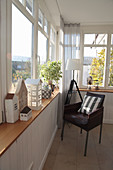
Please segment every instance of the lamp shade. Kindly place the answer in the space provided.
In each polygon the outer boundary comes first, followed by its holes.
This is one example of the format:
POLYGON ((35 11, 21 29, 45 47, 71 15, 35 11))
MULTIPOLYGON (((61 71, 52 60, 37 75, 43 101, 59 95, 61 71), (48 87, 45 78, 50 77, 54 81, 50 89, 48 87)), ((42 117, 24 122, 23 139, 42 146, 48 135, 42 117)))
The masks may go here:
POLYGON ((66 65, 66 70, 80 70, 80 59, 68 59, 66 65))

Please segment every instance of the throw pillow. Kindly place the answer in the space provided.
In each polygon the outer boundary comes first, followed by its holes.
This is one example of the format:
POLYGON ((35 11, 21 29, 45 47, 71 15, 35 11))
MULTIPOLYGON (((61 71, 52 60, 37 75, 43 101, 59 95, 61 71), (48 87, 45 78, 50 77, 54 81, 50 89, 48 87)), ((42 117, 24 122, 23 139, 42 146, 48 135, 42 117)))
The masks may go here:
POLYGON ((96 97, 85 95, 83 101, 83 102, 80 109, 79 108, 79 112, 84 113, 89 115, 89 114, 101 106, 102 99, 100 97, 96 97))

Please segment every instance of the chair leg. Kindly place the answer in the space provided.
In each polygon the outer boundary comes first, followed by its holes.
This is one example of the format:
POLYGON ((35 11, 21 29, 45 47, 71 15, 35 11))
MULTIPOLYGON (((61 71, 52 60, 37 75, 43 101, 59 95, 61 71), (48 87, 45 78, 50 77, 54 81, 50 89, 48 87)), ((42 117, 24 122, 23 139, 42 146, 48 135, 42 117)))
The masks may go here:
POLYGON ((82 134, 82 129, 81 127, 80 134, 82 134))
POLYGON ((99 141, 99 145, 101 142, 102 130, 102 123, 100 126, 100 132, 99 141))
POLYGON ((85 157, 87 152, 87 148, 88 138, 89 132, 87 132, 86 137, 86 141, 85 146, 84 155, 85 157))
POLYGON ((61 140, 63 140, 64 128, 65 124, 65 120, 64 119, 63 124, 61 135, 61 140))

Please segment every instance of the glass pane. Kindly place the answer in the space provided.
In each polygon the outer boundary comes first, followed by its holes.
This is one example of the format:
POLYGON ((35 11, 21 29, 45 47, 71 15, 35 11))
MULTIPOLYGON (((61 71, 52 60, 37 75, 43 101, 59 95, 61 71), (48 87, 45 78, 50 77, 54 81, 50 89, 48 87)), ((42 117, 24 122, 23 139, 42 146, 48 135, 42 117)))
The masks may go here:
POLYGON ((71 58, 71 47, 65 47, 65 63, 66 63, 68 58, 71 58))
POLYGON ((31 71, 32 53, 32 23, 16 8, 13 4, 12 7, 12 81, 14 85, 16 83, 18 79, 23 78, 25 80, 27 78, 31 78, 31 71))
POLYGON ((50 40, 52 40, 52 28, 50 28, 50 40))
POLYGON ((52 27, 50 30, 50 37, 51 41, 55 42, 56 38, 56 34, 54 30, 53 29, 52 27))
POLYGON ((104 45, 105 44, 106 46, 107 42, 107 34, 84 34, 84 44, 100 44, 104 45))
POLYGON ((54 30, 53 31, 53 40, 55 43, 56 39, 56 34, 54 30))
POLYGON ((72 47, 72 57, 73 59, 76 58, 76 47, 72 47))
POLYGON ((72 45, 76 45, 76 34, 72 34, 72 45))
POLYGON ((55 47, 53 43, 50 43, 50 61, 55 61, 55 47))
POLYGON ((48 35, 48 22, 46 18, 44 20, 44 30, 48 35))
POLYGON ((23 4, 24 4, 24 0, 18 0, 23 4))
POLYGON ((104 82, 103 83, 104 77, 104 72, 105 62, 106 48, 100 47, 84 47, 84 56, 83 71, 83 85, 87 86, 87 78, 90 76, 92 76, 93 81, 93 85, 99 84, 97 85, 102 86, 105 84, 103 84, 104 82))
POLYGON ((33 0, 26 0, 26 8, 31 15, 33 15, 33 0))
POLYGON ((113 48, 111 48, 110 56, 110 60, 109 73, 109 79, 108 84, 109 86, 113 86, 113 48))
POLYGON ((113 33, 111 36, 111 43, 113 46, 113 33))
POLYGON ((69 45, 70 43, 69 34, 65 34, 64 41, 65 41, 65 45, 69 45))
POLYGON ((60 29, 60 41, 63 45, 64 39, 64 34, 63 30, 60 29))
POLYGON ((38 23, 42 28, 43 26, 43 15, 40 9, 39 10, 38 23))
POLYGON ((38 33, 38 56, 40 56, 40 64, 43 64, 47 62, 48 46, 48 40, 39 30, 38 33))

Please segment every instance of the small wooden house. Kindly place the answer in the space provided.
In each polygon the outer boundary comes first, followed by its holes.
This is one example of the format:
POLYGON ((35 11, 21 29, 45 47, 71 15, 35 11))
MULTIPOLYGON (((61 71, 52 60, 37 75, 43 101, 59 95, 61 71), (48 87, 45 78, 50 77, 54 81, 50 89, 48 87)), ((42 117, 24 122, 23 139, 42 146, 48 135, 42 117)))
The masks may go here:
POLYGON ((8 93, 5 99, 5 106, 6 116, 6 120, 8 123, 12 123, 16 122, 19 118, 18 102, 18 97, 14 94, 8 93))
POLYGON ((32 110, 28 107, 27 98, 27 89, 23 79, 20 79, 18 83, 16 91, 16 95, 18 96, 18 100, 19 102, 18 103, 20 115, 20 120, 22 120, 26 121, 30 119, 32 115, 32 110))
POLYGON ((27 89, 23 79, 20 79, 17 86, 16 92, 15 92, 18 97, 18 101, 19 111, 20 113, 26 105, 27 107, 27 89))
POLYGON ((26 81, 25 81, 28 92, 28 105, 31 109, 35 110, 39 110, 42 106, 42 83, 41 79, 26 79, 26 81))

